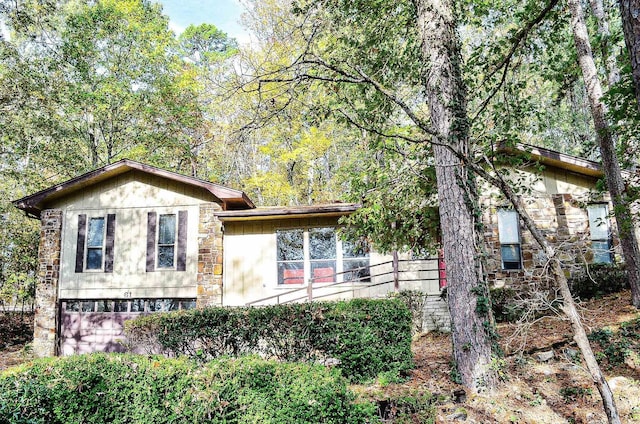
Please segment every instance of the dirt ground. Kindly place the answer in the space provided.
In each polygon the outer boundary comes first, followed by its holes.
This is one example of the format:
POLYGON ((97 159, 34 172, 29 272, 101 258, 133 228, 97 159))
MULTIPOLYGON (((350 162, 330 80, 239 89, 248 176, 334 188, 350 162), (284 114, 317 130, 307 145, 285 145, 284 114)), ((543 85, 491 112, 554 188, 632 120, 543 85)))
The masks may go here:
MULTIPOLYGON (((584 368, 571 337, 569 323, 557 317, 546 317, 537 321, 524 331, 522 327, 511 324, 499 324, 500 342, 505 351, 502 386, 496 392, 466 397, 465 401, 455 402, 463 388, 450 381, 451 359, 451 340, 448 334, 428 333, 423 335, 414 342, 414 355, 417 366, 408 384, 416 388, 425 388, 441 398, 437 405, 437 423, 459 422, 472 423, 529 423, 534 424, 585 423, 594 424, 607 422, 598 392, 584 368), (552 359, 544 362, 536 358, 537 354, 552 351, 554 355, 552 359)), ((603 371, 614 393, 616 403, 623 423, 640 423, 640 363, 637 350, 621 364, 612 365, 605 359, 602 365, 603 371)), ((601 328, 607 328, 616 333, 622 322, 640 318, 640 312, 630 305, 630 292, 626 291, 579 304, 588 332, 601 328)), ((597 343, 591 342, 597 356, 606 357, 607 353, 597 343)), ((635 332, 636 341, 640 335, 635 332)))
MULTIPOLYGON (((405 383, 359 388, 358 391, 371 392, 373 398, 392 397, 394 393, 421 392, 427 391, 433 394, 437 414, 436 423, 525 423, 538 424, 583 423, 594 424, 607 422, 598 393, 584 368, 571 337, 568 322, 556 317, 544 317, 524 328, 511 324, 499 325, 500 342, 506 354, 501 369, 503 381, 501 387, 493 393, 470 396, 450 379, 451 361, 451 343, 449 335, 431 332, 417 336, 413 345, 416 368, 405 383), (553 358, 543 361, 536 356, 553 351, 553 358)), ((596 355, 603 358, 602 367, 613 391, 623 423, 640 423, 640 361, 639 357, 640 335, 636 326, 628 339, 633 341, 632 345, 625 345, 631 353, 622 361, 614 361, 606 355, 615 354, 615 350, 603 348, 597 342, 592 342, 596 355)), ((615 334, 621 329, 621 323, 640 318, 640 313, 629 304, 630 293, 626 291, 583 303, 580 306, 588 332, 604 328, 615 334)), ((0 370, 28 360, 30 356, 28 345, 33 326, 31 316, 21 317, 17 314, 0 314, 0 370)))

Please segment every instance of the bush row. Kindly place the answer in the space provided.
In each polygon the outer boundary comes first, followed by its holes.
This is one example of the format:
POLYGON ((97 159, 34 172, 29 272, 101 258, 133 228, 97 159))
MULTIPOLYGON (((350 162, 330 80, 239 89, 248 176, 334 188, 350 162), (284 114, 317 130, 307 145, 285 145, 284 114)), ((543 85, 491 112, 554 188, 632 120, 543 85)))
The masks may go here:
POLYGON ((398 299, 355 299, 350 301, 330 302, 319 302, 258 307, 224 308, 217 307, 173 313, 151 315, 127 322, 126 330, 129 343, 138 348, 142 345, 159 348, 161 353, 199 358, 205 361, 225 355, 237 356, 255 354, 284 361, 336 362, 350 380, 360 382, 375 378, 380 372, 395 372, 403 374, 413 367, 411 348, 411 334, 412 316, 406 305, 398 299))
POLYGON ((355 396, 347 388, 345 379, 335 370, 316 365, 280 363, 253 357, 234 359, 226 358, 203 364, 183 358, 175 359, 124 354, 95 354, 58 358, 49 358, 0 373, 0 423, 99 423, 363 423, 376 421, 375 405, 369 402, 354 402, 355 396))

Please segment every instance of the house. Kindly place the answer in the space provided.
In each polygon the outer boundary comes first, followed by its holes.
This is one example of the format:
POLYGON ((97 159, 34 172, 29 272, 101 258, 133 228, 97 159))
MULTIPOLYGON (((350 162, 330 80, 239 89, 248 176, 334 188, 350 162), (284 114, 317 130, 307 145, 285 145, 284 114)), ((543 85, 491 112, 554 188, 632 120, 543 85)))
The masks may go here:
MULTIPOLYGON (((125 159, 15 201, 15 206, 41 221, 35 324, 33 348, 37 356, 121 350, 123 322, 140 314, 217 305, 231 306, 383 295, 397 289, 419 289, 429 294, 426 310, 432 320, 447 320, 447 304, 439 298, 444 279, 441 259, 411 259, 405 255, 383 255, 371 248, 340 239, 338 218, 355 211, 358 205, 341 203, 314 206, 257 208, 244 192, 125 159)), ((531 151, 532 158, 547 166, 541 174, 532 166, 516 170, 531 181, 531 211, 535 220, 561 244, 573 243, 593 261, 613 261, 608 199, 591 194, 601 173, 596 163, 542 149, 531 151)), ((545 278, 539 273, 545 262, 527 232, 521 230, 518 218, 495 193, 486 190, 483 198, 490 281, 495 285, 537 283, 545 278)))

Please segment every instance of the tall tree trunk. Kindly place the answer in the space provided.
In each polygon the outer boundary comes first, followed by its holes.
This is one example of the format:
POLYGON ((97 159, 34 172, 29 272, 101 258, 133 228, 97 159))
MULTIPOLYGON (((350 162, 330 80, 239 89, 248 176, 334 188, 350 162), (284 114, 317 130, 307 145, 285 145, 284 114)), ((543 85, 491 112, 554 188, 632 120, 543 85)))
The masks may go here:
POLYGON ((452 324, 452 335, 454 359, 463 385, 475 392, 494 388, 498 381, 496 371, 492 366, 492 337, 493 323, 487 286, 477 248, 476 228, 477 220, 475 210, 477 203, 475 184, 463 163, 453 151, 467 155, 469 143, 465 93, 460 66, 461 56, 457 35, 453 0, 416 0, 418 23, 422 44, 422 54, 429 69, 426 75, 426 92, 432 125, 438 134, 433 145, 436 169, 440 219, 444 255, 447 265, 447 292, 452 324))
POLYGON ((619 82, 620 78, 619 70, 616 59, 616 52, 611 48, 610 41, 610 37, 611 35, 607 19, 602 0, 590 0, 591 10, 598 23, 598 33, 600 40, 600 47, 602 56, 606 64, 608 85, 611 86, 619 82))
POLYGON ((567 0, 572 17, 572 25, 579 63, 582 71, 601 155, 607 186, 612 198, 619 236, 632 293, 632 302, 634 306, 640 307, 640 252, 635 233, 635 227, 621 174, 620 166, 617 159, 614 138, 606 119, 606 109, 602 99, 602 88, 598 78, 587 30, 584 20, 584 14, 579 0, 567 0))
POLYGON ((635 0, 620 0, 619 3, 625 41, 630 57, 632 69, 632 74, 638 107, 640 110, 640 4, 635 0))

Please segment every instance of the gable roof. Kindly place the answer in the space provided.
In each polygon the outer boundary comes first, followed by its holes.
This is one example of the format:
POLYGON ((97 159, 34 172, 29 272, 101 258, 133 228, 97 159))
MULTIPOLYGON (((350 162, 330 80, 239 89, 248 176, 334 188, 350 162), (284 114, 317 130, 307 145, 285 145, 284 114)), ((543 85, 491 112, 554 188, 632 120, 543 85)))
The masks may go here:
POLYGON ((165 170, 128 159, 123 159, 117 162, 102 167, 30 195, 14 201, 13 204, 18 208, 35 217, 39 217, 41 212, 49 202, 68 195, 130 171, 135 170, 188 185, 201 188, 212 194, 216 200, 220 202, 224 210, 247 209, 255 208, 254 204, 243 191, 232 189, 200 179, 165 170))

